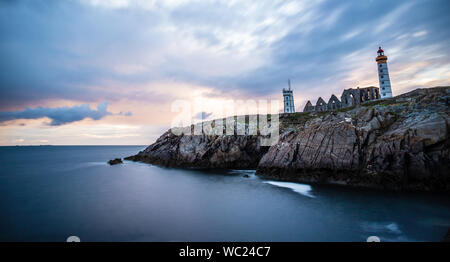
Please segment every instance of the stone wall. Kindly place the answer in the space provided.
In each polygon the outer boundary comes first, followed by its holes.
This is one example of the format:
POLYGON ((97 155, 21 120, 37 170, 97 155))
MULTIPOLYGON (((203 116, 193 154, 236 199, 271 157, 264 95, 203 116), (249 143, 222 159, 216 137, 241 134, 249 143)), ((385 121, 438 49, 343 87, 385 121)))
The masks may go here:
POLYGON ((316 105, 312 105, 312 104, 309 100, 304 108, 303 112, 316 112, 333 111, 342 108, 354 106, 359 105, 364 102, 378 99, 380 98, 379 87, 369 86, 371 87, 359 88, 354 89, 352 88, 344 90, 341 96, 341 101, 333 94, 330 98, 327 104, 320 96, 317 101, 316 105))

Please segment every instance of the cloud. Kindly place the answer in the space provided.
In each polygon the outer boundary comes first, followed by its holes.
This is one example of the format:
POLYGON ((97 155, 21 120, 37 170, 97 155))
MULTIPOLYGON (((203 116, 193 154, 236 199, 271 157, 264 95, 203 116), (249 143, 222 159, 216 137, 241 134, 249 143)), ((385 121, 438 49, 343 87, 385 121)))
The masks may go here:
MULTIPOLYGON (((343 89, 364 84, 378 85, 374 57, 380 43, 388 55, 393 91, 425 85, 423 79, 395 76, 395 72, 402 72, 408 64, 414 64, 419 60, 445 77, 449 72, 450 49, 449 18, 447 12, 450 1, 438 0, 431 2, 422 0, 334 1, 277 1, 271 0, 249 1, 200 1, 88 0, 68 1, 22 0, 0 4, 0 110, 9 111, 13 108, 38 105, 45 100, 69 100, 90 103, 98 101, 141 101, 158 106, 188 92, 178 92, 174 84, 165 85, 162 93, 157 83, 176 83, 193 87, 191 93, 198 87, 209 87, 216 94, 251 97, 279 94, 289 77, 292 81, 296 99, 326 97, 343 89), (428 55, 423 58, 424 49, 428 55)), ((448 78, 439 80, 439 84, 449 84, 448 78)))
MULTIPOLYGON (((37 119, 47 117, 51 119, 50 126, 57 126, 66 124, 82 120, 86 118, 90 118, 94 120, 99 120, 106 116, 114 114, 107 110, 108 102, 104 102, 98 105, 97 109, 91 109, 89 104, 76 105, 72 107, 44 108, 46 107, 28 108, 22 111, 18 111, 0 112, 0 122, 2 122, 17 119, 37 119)), ((119 115, 123 115, 127 116, 131 115, 131 112, 124 113, 126 114, 119 113, 119 115)))
POLYGON ((128 112, 119 112, 118 115, 128 116, 132 116, 133 115, 131 111, 126 111, 128 112))
POLYGON ((50 143, 95 144, 101 136, 103 143, 144 144, 149 143, 168 127, 171 117, 170 102, 180 98, 193 99, 200 93, 213 106, 195 110, 202 111, 197 117, 215 117, 215 102, 225 99, 281 99, 281 90, 291 78, 297 109, 301 110, 307 100, 316 101, 318 97, 329 97, 333 93, 338 95, 346 88, 359 86, 378 85, 376 64, 374 60, 378 46, 382 46, 389 58, 389 68, 394 95, 416 88, 450 84, 450 31, 449 0, 401 0, 353 1, 311 0, 206 1, 182 0, 83 0, 61 1, 35 0, 0 1, 0 144, 10 144, 19 137, 29 143, 47 139, 50 143), (61 125, 87 118, 104 120, 92 125, 89 121, 79 124, 87 126, 82 131, 78 125, 69 125, 56 128, 42 127, 42 121, 5 121, 20 118, 50 117, 52 125, 61 125), (125 123, 137 127, 145 125, 162 125, 148 134, 143 131, 116 133, 117 125, 125 123), (109 100, 120 113, 111 113, 105 108, 90 109, 89 104, 109 100), (126 118, 104 118, 110 114, 134 117, 126 118), (105 123, 109 124, 96 133, 91 130, 105 123), (58 107, 67 102, 71 105, 88 104, 74 107, 58 107), (126 137, 127 133, 140 136, 126 137))
POLYGON ((427 34, 427 31, 423 30, 424 31, 420 31, 413 34, 413 37, 418 37, 423 36, 427 34))

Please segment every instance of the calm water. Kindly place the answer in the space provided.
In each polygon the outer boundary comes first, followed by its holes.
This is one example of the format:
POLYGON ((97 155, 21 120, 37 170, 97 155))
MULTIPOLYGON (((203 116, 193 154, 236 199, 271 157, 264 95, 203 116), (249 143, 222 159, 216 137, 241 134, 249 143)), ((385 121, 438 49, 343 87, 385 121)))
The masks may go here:
POLYGON ((140 163, 126 162, 122 165, 108 166, 105 161, 115 157, 124 157, 133 154, 144 148, 133 146, 61 146, 55 147, 0 147, 0 241, 65 241, 68 236, 75 235, 80 237, 82 241, 365 241, 368 236, 375 235, 380 237, 382 241, 440 241, 450 226, 450 198, 446 195, 393 193, 322 186, 313 186, 264 180, 254 176, 252 171, 216 171, 204 172, 162 168, 140 163), (249 174, 251 178, 244 178, 243 174, 249 174))

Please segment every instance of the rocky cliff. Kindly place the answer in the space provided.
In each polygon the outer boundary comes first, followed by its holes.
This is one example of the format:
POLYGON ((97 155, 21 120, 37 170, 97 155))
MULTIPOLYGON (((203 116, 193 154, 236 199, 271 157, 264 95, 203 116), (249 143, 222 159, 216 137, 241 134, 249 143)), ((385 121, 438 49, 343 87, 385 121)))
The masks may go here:
POLYGON ((184 135, 175 135, 169 130, 154 143, 136 155, 125 158, 127 160, 139 161, 169 167, 216 168, 243 169, 249 169, 256 168, 261 158, 268 148, 260 146, 260 143, 256 136, 230 136, 184 135))
POLYGON ((216 136, 196 135, 175 136, 170 129, 144 151, 125 159, 172 167, 229 168, 256 168, 258 175, 274 179, 304 182, 345 184, 345 185, 374 187, 398 190, 429 190, 450 191, 450 142, 449 138, 450 116, 450 87, 438 87, 417 90, 389 99, 368 102, 354 108, 347 108, 333 112, 280 114, 280 138, 277 144, 269 147, 262 147, 257 136, 216 136))

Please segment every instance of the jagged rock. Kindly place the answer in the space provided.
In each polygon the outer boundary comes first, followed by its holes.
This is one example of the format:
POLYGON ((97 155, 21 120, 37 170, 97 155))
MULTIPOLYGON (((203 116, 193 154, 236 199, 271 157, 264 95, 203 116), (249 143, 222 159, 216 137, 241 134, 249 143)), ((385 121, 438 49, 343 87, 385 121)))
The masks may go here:
POLYGON ((261 157, 268 148, 261 147, 259 141, 256 136, 226 136, 186 135, 176 136, 169 130, 154 143, 143 151, 139 152, 137 155, 125 158, 126 160, 140 161, 164 166, 183 167, 210 168, 238 168, 242 169, 251 168, 256 168, 261 157))
POLYGON ((258 175, 274 179, 305 182, 333 183, 357 186, 366 186, 400 190, 435 190, 450 191, 450 142, 449 138, 450 116, 450 87, 438 87, 436 88, 420 89, 389 99, 375 101, 341 112, 280 114, 280 138, 277 144, 270 147, 262 147, 257 136, 205 136, 176 136, 169 130, 154 143, 143 151, 126 159, 146 162, 163 166, 231 168, 241 169, 248 168, 256 168, 258 175))
POLYGON ((108 164, 113 165, 119 164, 123 163, 121 159, 120 158, 116 158, 112 160, 110 160, 109 159, 108 164))
POLYGON ((407 94, 411 100, 405 102, 397 103, 396 98, 382 101, 368 110, 363 105, 345 113, 352 115, 354 126, 347 122, 345 114, 339 113, 334 117, 321 122, 316 120, 301 132, 294 133, 289 138, 282 136, 277 146, 273 146, 262 158, 258 166, 257 174, 284 180, 293 180, 305 182, 322 182, 335 183, 359 186, 370 186, 394 189, 450 190, 449 159, 449 140, 448 129, 450 121, 448 100, 449 96, 449 88, 435 88, 431 89, 420 89, 407 94))

